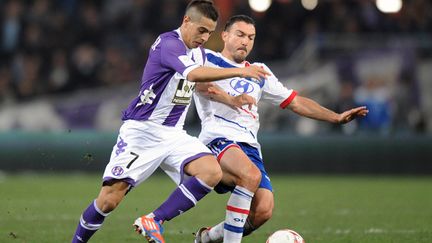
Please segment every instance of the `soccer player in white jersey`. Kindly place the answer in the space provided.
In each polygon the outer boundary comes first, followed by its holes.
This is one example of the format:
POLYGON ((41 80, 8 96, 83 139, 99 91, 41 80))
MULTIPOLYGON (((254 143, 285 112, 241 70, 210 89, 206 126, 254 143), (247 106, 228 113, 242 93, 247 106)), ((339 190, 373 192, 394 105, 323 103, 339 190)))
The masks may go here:
MULTIPOLYGON (((274 201, 271 182, 265 170, 257 137, 259 126, 259 116, 256 105, 251 110, 244 108, 235 110, 224 104, 215 101, 212 99, 220 93, 226 92, 233 96, 248 94, 258 101, 263 100, 283 109, 287 108, 302 116, 334 123, 346 123, 359 116, 365 116, 369 111, 364 107, 358 107, 338 114, 323 107, 310 99, 297 95, 296 91, 284 87, 272 73, 268 78, 254 79, 238 77, 225 79, 216 83, 197 84, 197 92, 194 96, 196 105, 202 124, 202 130, 199 137, 212 151, 217 157, 223 172, 222 180, 214 189, 219 193, 232 192, 227 203, 225 221, 211 228, 202 228, 196 233, 195 242, 227 242, 232 243, 241 242, 242 236, 249 234, 267 221, 272 215, 274 201)), ((237 15, 229 19, 222 34, 224 48, 220 54, 206 49, 207 61, 206 66, 218 68, 246 67, 252 65, 245 60, 252 49, 256 33, 254 20, 247 16, 237 15)), ((271 73, 268 67, 261 63, 253 63, 260 66, 271 73)))
MULTIPOLYGON (((223 69, 212 68, 203 66, 206 60, 205 53, 201 45, 207 41, 211 33, 215 30, 218 14, 211 1, 195 0, 188 5, 180 28, 160 35, 151 48, 147 62, 143 73, 139 95, 133 100, 123 114, 124 122, 120 129, 116 145, 113 148, 110 160, 105 169, 102 187, 98 196, 83 212, 72 240, 73 243, 88 241, 101 226, 106 216, 117 207, 129 190, 146 180, 159 166, 179 185, 166 200, 154 211, 135 220, 134 224, 138 233, 142 234, 150 242, 164 242, 161 223, 169 220, 188 210, 213 189, 223 176, 217 161, 209 149, 196 138, 188 135, 182 128, 196 82, 203 82, 241 76, 259 79, 269 74, 258 67, 223 69)), ((243 102, 234 97, 226 103, 234 105, 243 102)))

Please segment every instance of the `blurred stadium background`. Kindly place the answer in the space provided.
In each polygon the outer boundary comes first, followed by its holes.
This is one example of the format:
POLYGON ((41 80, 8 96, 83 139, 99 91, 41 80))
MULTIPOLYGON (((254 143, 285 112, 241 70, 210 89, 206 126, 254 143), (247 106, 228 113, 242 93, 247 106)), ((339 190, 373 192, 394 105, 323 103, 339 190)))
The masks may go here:
MULTIPOLYGON (((421 207, 432 203, 429 197, 432 171, 432 30, 432 1, 425 0, 214 0, 221 14, 218 30, 207 44, 210 49, 220 50, 222 46, 219 34, 225 20, 233 14, 250 14, 257 22, 257 39, 250 60, 265 62, 283 83, 329 108, 338 111, 357 105, 367 105, 370 110, 368 117, 344 126, 335 126, 302 118, 288 111, 283 111, 265 104, 260 104, 261 126, 260 131, 265 163, 271 174, 345 174, 416 175, 424 175, 421 186, 413 183, 413 188, 420 188, 413 197, 421 207)), ((16 188, 31 186, 31 182, 20 184, 24 177, 14 172, 33 171, 64 175, 71 172, 94 172, 98 177, 107 162, 121 122, 121 112, 137 93, 148 50, 158 34, 179 27, 187 0, 91 0, 36 0, 32 1, 4 0, 0 2, 0 187, 0 194, 8 208, 8 216, 1 211, 0 226, 9 230, 0 234, 1 243, 15 238, 13 229, 6 228, 6 220, 19 222, 20 218, 10 216, 9 211, 21 211, 14 207, 17 196, 4 197, 7 191, 21 191, 9 187, 8 181, 13 181, 16 188)), ((334 229, 309 229, 306 222, 296 227, 304 230, 315 242, 399 242, 386 240, 349 241, 345 238, 335 241, 319 236, 318 232, 338 232, 334 229)), ((416 242, 431 242, 431 210, 423 212, 425 226, 416 242)), ((97 191, 92 191, 79 200, 79 205, 66 221, 73 228, 80 211, 97 191)), ((198 134, 201 125, 192 106, 186 123, 189 133, 198 134)), ((54 176, 57 180, 41 179, 45 183, 80 182, 76 178, 54 176)), ((266 234, 284 225, 281 215, 286 211, 278 211, 277 226, 267 228, 266 234)), ((418 231, 401 231, 395 235, 417 235, 418 231)), ((65 235, 51 242, 66 241, 69 227, 65 235)), ((382 229, 370 227, 371 233, 382 233, 382 229)), ((317 179, 308 176, 299 183, 317 179)), ((96 190, 98 185, 93 178, 92 188, 96 190)), ((259 237, 256 242, 263 242, 264 234, 259 237)), ((44 240, 23 242, 49 242, 44 240)))
MULTIPOLYGON (((371 112, 366 118, 344 126, 338 126, 310 120, 265 104, 261 104, 261 136, 269 169, 292 171, 414 172, 431 173, 432 129, 432 14, 429 10, 432 2, 424 0, 348 0, 278 0, 272 1, 216 0, 221 13, 219 32, 227 18, 234 14, 249 14, 257 20, 257 36, 255 48, 250 59, 265 62, 286 85, 338 112, 356 105, 367 105, 371 112), (258 11, 251 8, 256 1, 258 11)), ((7 170, 38 169, 97 170, 104 167, 121 121, 121 112, 137 93, 148 50, 159 33, 178 27, 187 1, 169 0, 80 1, 76 0, 50 1, 45 0, 25 1, 0 1, 1 18, 0 27, 0 127, 1 156, 4 160, 2 168, 7 170)), ((195 135, 199 130, 199 120, 192 107, 187 122, 187 129, 195 135)), ((222 46, 219 33, 215 33, 207 47, 220 51, 222 46)))

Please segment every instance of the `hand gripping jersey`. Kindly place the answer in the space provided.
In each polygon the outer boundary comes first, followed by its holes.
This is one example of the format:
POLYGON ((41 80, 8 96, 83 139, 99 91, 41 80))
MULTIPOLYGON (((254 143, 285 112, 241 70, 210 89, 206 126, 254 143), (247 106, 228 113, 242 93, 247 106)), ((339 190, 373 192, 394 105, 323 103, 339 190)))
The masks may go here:
MULTIPOLYGON (((245 106, 241 109, 236 110, 224 104, 210 100, 197 93, 194 96, 196 106, 202 125, 202 129, 199 138, 205 144, 207 144, 216 138, 223 137, 238 142, 244 142, 258 148, 260 147, 257 140, 257 134, 259 127, 259 118, 257 106, 253 106, 252 111, 245 106)), ((267 101, 282 108, 287 107, 297 93, 294 90, 285 88, 271 72, 267 66, 261 63, 252 63, 262 67, 272 74, 264 80, 256 80, 248 78, 231 78, 214 82, 221 88, 229 94, 235 96, 245 93, 255 98, 257 102, 261 100, 267 101)), ((234 62, 222 56, 223 55, 206 49, 207 61, 205 65, 211 67, 221 68, 238 67, 244 67, 250 64, 247 62, 240 64, 234 62)))
POLYGON ((201 48, 188 49, 181 38, 179 29, 160 35, 150 49, 149 57, 142 76, 141 87, 138 97, 134 99, 123 113, 123 120, 149 120, 162 125, 173 127, 183 128, 185 118, 195 87, 195 83, 186 80, 188 73, 194 69, 204 64, 205 60, 205 51, 201 48))

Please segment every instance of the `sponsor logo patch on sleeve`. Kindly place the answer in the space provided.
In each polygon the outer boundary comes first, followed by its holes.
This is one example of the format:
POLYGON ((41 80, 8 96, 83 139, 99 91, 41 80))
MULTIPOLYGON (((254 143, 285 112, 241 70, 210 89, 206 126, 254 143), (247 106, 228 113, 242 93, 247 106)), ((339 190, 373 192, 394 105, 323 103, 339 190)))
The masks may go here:
POLYGON ((185 55, 182 55, 177 58, 185 65, 183 66, 186 66, 187 67, 195 64, 194 60, 193 62, 192 60, 189 56, 185 55))

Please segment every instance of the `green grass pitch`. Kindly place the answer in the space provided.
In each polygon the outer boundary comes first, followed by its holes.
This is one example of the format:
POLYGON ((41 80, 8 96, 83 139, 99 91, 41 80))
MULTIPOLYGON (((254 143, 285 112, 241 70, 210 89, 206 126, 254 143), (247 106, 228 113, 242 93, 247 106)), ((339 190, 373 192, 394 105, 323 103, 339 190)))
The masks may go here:
MULTIPOLYGON (((273 218, 252 235, 243 239, 245 243, 264 243, 269 234, 277 229, 288 228, 294 229, 304 237, 307 243, 392 242, 432 242, 432 177, 426 177, 338 176, 315 176, 281 175, 274 176, 272 180, 275 192, 275 208, 273 218)), ((3 174, 0 178, 0 242, 39 242, 48 243, 69 242, 74 231, 82 210, 95 198, 99 189, 100 181, 99 175, 54 175, 26 174, 7 176, 3 174)), ((168 196, 174 185, 167 176, 161 174, 153 177, 130 192, 116 211, 109 216, 101 229, 96 233, 91 242, 115 243, 124 242, 145 242, 133 232, 131 224, 135 218, 154 209, 168 196)), ((192 232, 202 226, 215 224, 224 218, 224 207, 228 196, 212 193, 201 201, 195 208, 165 224, 165 238, 168 243, 193 243, 192 232)))

